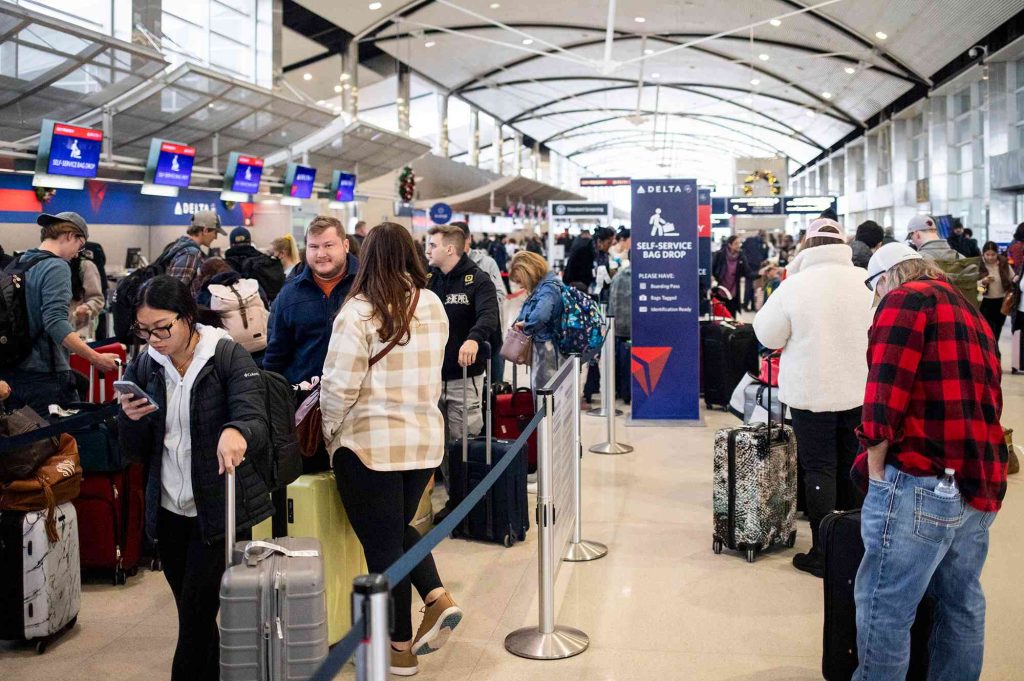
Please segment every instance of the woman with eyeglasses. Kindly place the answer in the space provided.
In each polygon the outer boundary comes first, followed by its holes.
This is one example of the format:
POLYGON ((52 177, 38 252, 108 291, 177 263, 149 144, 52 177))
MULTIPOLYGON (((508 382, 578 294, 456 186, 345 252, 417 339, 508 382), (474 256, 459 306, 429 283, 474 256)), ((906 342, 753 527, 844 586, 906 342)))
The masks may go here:
POLYGON ((822 577, 824 564, 818 530, 821 520, 834 510, 860 507, 860 496, 849 481, 849 472, 859 447, 855 431, 860 422, 868 369, 866 362, 868 331, 871 325, 873 293, 864 286, 865 270, 852 265, 853 249, 846 244, 842 227, 832 219, 820 218, 812 222, 800 251, 789 267, 787 278, 776 288, 754 320, 754 329, 759 341, 768 348, 781 350, 778 399, 791 409, 811 528, 811 551, 793 556, 795 568, 822 577))
POLYGON ((269 442, 262 378, 250 354, 220 328, 217 314, 197 306, 187 286, 176 278, 164 275, 151 279, 139 289, 133 332, 149 346, 130 363, 124 378, 142 388, 150 398, 120 394, 119 439, 123 452, 149 463, 146 487, 146 528, 148 536, 157 539, 159 555, 177 606, 179 631, 170 677, 175 681, 216 681, 219 677, 219 637, 217 621, 220 581, 225 568, 225 471, 236 472, 236 528, 240 539, 251 535, 248 529, 273 514, 269 492, 257 468, 268 462, 269 442))

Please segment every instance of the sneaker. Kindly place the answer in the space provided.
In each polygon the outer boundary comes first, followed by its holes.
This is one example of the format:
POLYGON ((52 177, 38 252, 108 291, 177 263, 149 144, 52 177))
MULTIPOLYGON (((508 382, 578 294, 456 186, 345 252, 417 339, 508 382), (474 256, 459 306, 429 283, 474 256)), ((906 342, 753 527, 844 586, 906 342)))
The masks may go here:
POLYGON ((391 646, 391 653, 390 670, 391 674, 399 676, 412 676, 418 673, 418 664, 416 655, 413 654, 411 650, 400 651, 391 646))
POLYGON ((420 611, 424 613, 423 618, 412 645, 412 655, 424 655, 437 651, 447 641, 455 627, 459 624, 463 616, 463 612, 455 603, 449 593, 446 591, 429 605, 425 605, 420 611))
POLYGON ((813 552, 801 553, 795 555, 792 560, 793 565, 799 570, 809 573, 819 578, 823 578, 824 568, 824 560, 821 554, 813 552))
POLYGON ((537 473, 536 472, 528 474, 527 479, 527 490, 528 494, 532 494, 536 495, 538 491, 538 486, 537 473))

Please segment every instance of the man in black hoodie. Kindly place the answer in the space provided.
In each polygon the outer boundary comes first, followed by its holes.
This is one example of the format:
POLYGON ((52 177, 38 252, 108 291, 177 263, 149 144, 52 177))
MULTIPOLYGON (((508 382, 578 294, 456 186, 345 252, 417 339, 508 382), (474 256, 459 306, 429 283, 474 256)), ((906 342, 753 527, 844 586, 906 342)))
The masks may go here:
MULTIPOLYGON (((467 429, 470 436, 478 434, 483 426, 481 406, 482 382, 480 378, 485 369, 485 360, 479 353, 479 344, 491 338, 499 328, 499 314, 495 287, 489 276, 473 263, 464 252, 465 234, 459 227, 449 225, 431 228, 426 248, 429 263, 428 286, 443 302, 449 321, 449 333, 442 370, 444 411, 447 428, 447 442, 454 442, 462 437, 463 413, 463 396, 462 367, 467 367, 468 382, 466 404, 468 415, 467 429)), ((447 479, 447 450, 441 470, 447 479)), ((496 353, 500 348, 491 348, 496 353)))
POLYGON ((232 230, 229 237, 230 246, 223 256, 233 269, 245 278, 251 278, 257 280, 271 302, 276 298, 285 281, 284 270, 280 260, 261 252, 252 245, 251 233, 247 228, 240 226, 232 230))

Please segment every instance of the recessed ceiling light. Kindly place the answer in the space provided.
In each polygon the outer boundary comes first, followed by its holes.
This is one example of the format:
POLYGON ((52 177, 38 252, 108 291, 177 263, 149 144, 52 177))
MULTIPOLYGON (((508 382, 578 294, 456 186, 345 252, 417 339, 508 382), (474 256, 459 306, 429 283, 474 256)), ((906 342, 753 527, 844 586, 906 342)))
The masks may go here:
POLYGON ((341 93, 342 91, 342 86, 340 85, 335 85, 333 89, 335 93, 341 93))
POLYGON ((856 73, 856 69, 853 67, 845 67, 844 70, 846 73, 851 75, 855 73, 856 73))
POLYGON ((494 2, 496 3, 491 3, 490 6, 491 9, 496 9, 500 8, 500 3, 498 3, 494 2))
POLYGON ((643 23, 647 22, 645 17, 638 16, 633 19, 637 23, 643 23))
POLYGON ((875 37, 879 39, 880 40, 886 40, 888 36, 887 35, 887 34, 881 31, 879 31, 875 33, 875 37))
POLYGON ((777 27, 781 26, 781 21, 777 19, 773 19, 769 22, 772 26, 777 27))
POLYGON ((522 44, 525 45, 532 45, 534 41, 531 39, 527 38, 522 40, 522 44))
POLYGON ((755 86, 760 84, 760 80, 756 78, 755 79, 751 79, 750 84, 755 86))
POLYGON ((814 111, 808 109, 806 112, 806 116, 809 117, 813 118, 816 115, 814 111))
POLYGON ((770 57, 767 53, 762 53, 758 55, 758 58, 763 61, 767 61, 771 58, 770 57))
POLYGON ((379 2, 372 2, 368 4, 368 9, 374 11, 381 9, 383 3, 379 2))
POLYGON ((428 41, 423 45, 427 48, 431 48, 435 46, 437 42, 433 41, 428 41))
POLYGON ((305 81, 309 81, 313 78, 312 74, 307 72, 303 74, 303 78, 305 81))
POLYGON ((654 53, 654 50, 649 48, 644 50, 644 54, 646 55, 650 55, 654 53))
POLYGON ((342 89, 345 90, 351 89, 350 88, 350 84, 348 83, 346 83, 342 85, 342 89))
POLYGON ((324 100, 318 100, 317 104, 321 106, 324 106, 326 103, 326 101, 324 100))
POLYGON ((824 99, 831 99, 833 95, 829 92, 822 92, 821 95, 824 99))
POLYGON ((651 76, 652 79, 659 79, 661 76, 661 74, 659 73, 652 73, 651 76))

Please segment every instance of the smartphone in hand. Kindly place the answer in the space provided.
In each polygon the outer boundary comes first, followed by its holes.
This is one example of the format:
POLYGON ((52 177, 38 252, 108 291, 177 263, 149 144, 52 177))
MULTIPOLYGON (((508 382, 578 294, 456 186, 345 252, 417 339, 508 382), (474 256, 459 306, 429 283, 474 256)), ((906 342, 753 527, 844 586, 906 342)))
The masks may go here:
POLYGON ((145 399, 154 406, 157 406, 151 397, 139 386, 132 381, 124 380, 118 380, 113 383, 114 388, 118 393, 130 395, 137 399, 141 398, 145 399))

